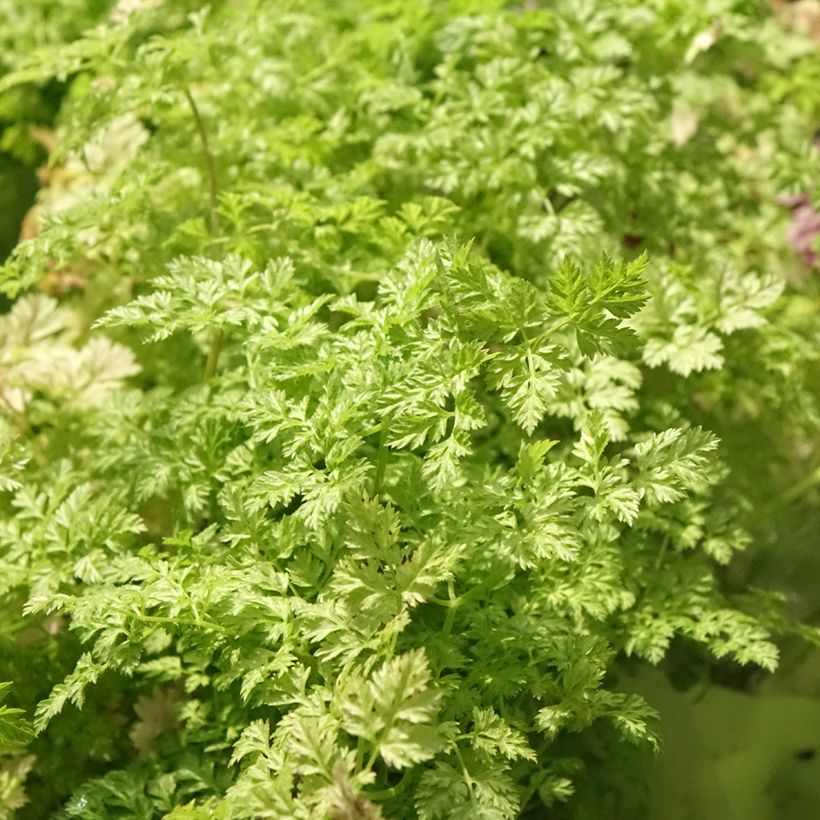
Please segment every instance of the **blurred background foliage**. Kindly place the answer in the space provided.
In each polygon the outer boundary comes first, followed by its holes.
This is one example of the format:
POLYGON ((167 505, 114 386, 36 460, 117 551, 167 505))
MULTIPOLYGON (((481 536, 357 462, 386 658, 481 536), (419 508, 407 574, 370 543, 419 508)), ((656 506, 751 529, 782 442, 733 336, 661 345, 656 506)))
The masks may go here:
MULTIPOLYGON (((25 215, 33 203, 38 186, 37 170, 45 163, 50 145, 50 131, 65 91, 65 83, 51 82, 42 85, 27 85, 0 92, 0 259, 4 259, 18 240, 25 215)), ((43 0, 39 2, 0 2, 0 77, 37 48, 53 46, 70 41, 101 20, 113 5, 109 0, 43 0)))
MULTIPOLYGON (((678 647, 658 671, 625 678, 624 685, 639 692, 659 709, 665 733, 662 753, 650 762, 650 820, 809 820, 820 815, 820 650, 796 636, 783 644, 780 667, 773 676, 706 661, 678 647)), ((746 453, 747 463, 735 463, 735 476, 749 476, 746 492, 754 505, 754 548, 738 557, 728 571, 730 584, 783 591, 795 618, 815 625, 820 619, 820 506, 818 502, 820 467, 801 479, 795 474, 783 482, 790 487, 788 505, 776 504, 770 483, 757 481, 769 465, 761 465, 760 437, 768 434, 752 425, 732 426, 715 417, 713 427, 734 453, 746 453)), ((790 97, 820 130, 820 60, 815 57, 798 63, 795 71, 770 78, 769 90, 774 102, 790 97)), ((774 1, 775 12, 782 25, 808 34, 820 48, 820 4, 819 0, 774 1)), ((815 256, 809 273, 798 260, 784 260, 792 280, 818 276, 815 256)), ((817 214, 808 228, 816 245, 817 214)), ((800 229, 797 213, 790 234, 800 229)), ((815 373, 814 385, 820 393, 820 374, 815 373)), ((817 311, 816 300, 805 307, 817 311)), ((788 461, 779 468, 789 473, 788 461)))

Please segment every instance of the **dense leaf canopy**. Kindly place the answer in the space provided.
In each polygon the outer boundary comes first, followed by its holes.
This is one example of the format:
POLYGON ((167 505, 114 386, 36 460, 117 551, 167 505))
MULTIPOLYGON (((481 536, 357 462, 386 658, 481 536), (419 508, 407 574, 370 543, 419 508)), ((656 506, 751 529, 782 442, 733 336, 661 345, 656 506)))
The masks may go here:
POLYGON ((23 240, 0 270, 0 289, 13 301, 0 321, 0 680, 13 681, 0 708, 0 742, 17 768, 0 769, 0 793, 20 818, 401 818, 626 817, 617 793, 630 743, 652 749, 658 743, 654 709, 618 684, 626 663, 660 663, 676 642, 769 670, 777 664, 776 637, 792 628, 772 597, 746 590, 725 568, 757 531, 756 504, 781 498, 816 456, 818 316, 816 278, 787 244, 790 211, 777 197, 807 191, 820 166, 811 140, 817 105, 809 79, 820 74, 811 41, 779 25, 763 0, 575 0, 514 4, 491 0, 242 0, 205 4, 182 0, 55 4, 11 2, 0 110, 21 160, 38 156, 36 95, 60 94, 47 178, 23 240))

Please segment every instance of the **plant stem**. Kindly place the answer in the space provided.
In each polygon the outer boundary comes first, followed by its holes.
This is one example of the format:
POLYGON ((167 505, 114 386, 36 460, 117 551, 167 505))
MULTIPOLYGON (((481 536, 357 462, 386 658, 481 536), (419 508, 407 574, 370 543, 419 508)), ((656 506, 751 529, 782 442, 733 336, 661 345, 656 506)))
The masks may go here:
POLYGON ((377 455, 376 470, 374 483, 376 497, 380 494, 384 478, 388 454, 387 438, 388 436, 389 420, 386 416, 381 423, 379 446, 377 455))
POLYGON ((141 614, 140 619, 148 622, 173 625, 185 625, 214 630, 227 633, 229 630, 225 627, 219 624, 213 622, 182 617, 171 618, 170 617, 141 614))
POLYGON ((477 801, 474 788, 474 781, 467 767, 457 743, 453 743, 453 750, 463 774, 464 779, 469 791, 471 803, 475 805, 477 801))
POLYGON ((199 136, 206 172, 209 184, 209 218, 211 234, 215 237, 221 232, 221 226, 218 211, 219 186, 215 163, 208 136, 202 117, 190 89, 186 86, 183 90, 194 119, 199 136))
POLYGON ((224 339, 224 331, 220 328, 212 328, 210 332, 210 342, 204 377, 208 380, 215 375, 224 339))
MULTIPOLYGON (((199 137, 208 182, 209 194, 209 227, 212 239, 219 240, 221 231, 221 224, 218 211, 219 185, 214 157, 210 147, 209 137, 205 125, 198 107, 190 89, 186 86, 183 90, 194 120, 199 137)), ((205 380, 211 379, 216 373, 224 339, 224 331, 220 328, 212 328, 210 335, 210 342, 205 371, 205 380)))
POLYGON ((367 792, 363 792, 364 796, 371 800, 384 800, 395 797, 406 789, 408 784, 408 775, 405 773, 399 782, 393 786, 379 791, 367 792))
POLYGON ((446 613, 442 631, 443 635, 450 636, 455 618, 456 610, 464 598, 456 595, 452 578, 448 583, 449 608, 446 613))
POLYGON ((787 502, 794 502, 799 500, 813 489, 816 485, 820 484, 820 468, 818 468, 785 491, 782 495, 787 502))

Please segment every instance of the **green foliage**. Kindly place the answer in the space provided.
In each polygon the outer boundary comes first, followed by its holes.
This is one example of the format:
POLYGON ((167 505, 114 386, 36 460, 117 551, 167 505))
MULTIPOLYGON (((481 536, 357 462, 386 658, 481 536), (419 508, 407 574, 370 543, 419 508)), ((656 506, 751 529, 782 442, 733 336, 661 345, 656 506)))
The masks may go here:
MULTIPOLYGON (((817 287, 788 248, 779 194, 818 178, 803 80, 811 71, 812 52, 770 18, 762 1, 684 4, 671 0, 513 4, 498 2, 192 2, 119 2, 103 24, 59 47, 59 31, 0 78, 2 96, 66 83, 51 165, 66 172, 39 195, 37 232, 0 269, 0 288, 15 303, 0 321, 0 680, 15 681, 0 715, 0 737, 29 747, 10 751, 19 818, 478 818, 619 816, 611 803, 595 802, 594 781, 616 784, 625 742, 652 750, 659 743, 653 706, 618 685, 624 663, 661 663, 673 643, 772 670, 786 616, 754 599, 721 568, 760 531, 754 507, 761 494, 787 507, 788 460, 809 474, 816 432, 817 287), (739 428, 752 431, 754 448, 736 440, 739 428)), ((51 3, 28 3, 46 18, 51 3)))
MULTIPOLYGON (((0 92, 0 260, 4 260, 20 236, 20 223, 33 201, 37 186, 34 168, 46 160, 51 127, 58 109, 64 85, 50 76, 49 81, 37 86, 14 86, 0 92)), ((80 36, 84 30, 102 17, 111 5, 110 0, 45 0, 33 3, 4 3, 0 8, 0 83, 4 74, 12 70, 36 48, 52 49, 80 36)))
MULTIPOLYGON (((21 709, 0 705, 0 751, 5 753, 25 745, 31 736, 31 731, 23 717, 24 713, 21 709)), ((10 683, 3 683, 0 687, 0 694, 4 694, 10 687, 10 683)))

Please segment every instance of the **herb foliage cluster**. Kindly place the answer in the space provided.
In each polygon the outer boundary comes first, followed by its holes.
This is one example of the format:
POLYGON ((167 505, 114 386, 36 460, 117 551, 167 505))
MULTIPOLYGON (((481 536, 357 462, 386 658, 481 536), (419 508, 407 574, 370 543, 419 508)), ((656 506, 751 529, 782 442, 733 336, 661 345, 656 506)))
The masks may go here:
POLYGON ((817 464, 817 286, 785 242, 788 214, 776 197, 816 185, 819 155, 810 148, 817 55, 808 39, 783 29, 758 0, 578 0, 517 4, 488 0, 165 2, 77 4, 98 27, 56 34, 0 78, 0 101, 61 82, 64 95, 51 165, 63 172, 39 195, 35 232, 0 269, 0 289, 14 301, 0 324, 0 679, 10 681, 0 713, 2 816, 26 818, 479 818, 616 816, 623 744, 658 745, 652 706, 617 685, 630 658, 659 664, 676 643, 698 646, 717 658, 774 669, 777 635, 792 629, 771 596, 744 588, 728 565, 758 529, 757 503, 787 505, 785 488, 817 464))

